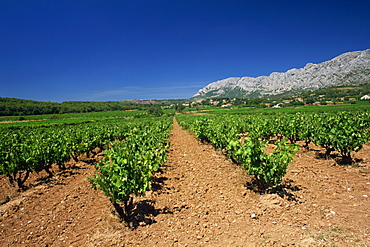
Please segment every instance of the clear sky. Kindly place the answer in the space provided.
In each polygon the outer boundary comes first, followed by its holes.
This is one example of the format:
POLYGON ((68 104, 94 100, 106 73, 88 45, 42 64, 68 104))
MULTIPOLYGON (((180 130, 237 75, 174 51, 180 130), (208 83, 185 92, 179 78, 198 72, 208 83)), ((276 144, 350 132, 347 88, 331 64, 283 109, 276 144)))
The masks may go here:
POLYGON ((85 101, 114 101, 140 98, 149 99, 189 98, 201 88, 214 81, 233 76, 259 76, 305 66, 308 62, 319 63, 333 58, 345 52, 370 49, 370 0, 315 0, 307 1, 293 0, 98 0, 0 0, 0 97, 8 97, 57 102, 80 100, 85 101))

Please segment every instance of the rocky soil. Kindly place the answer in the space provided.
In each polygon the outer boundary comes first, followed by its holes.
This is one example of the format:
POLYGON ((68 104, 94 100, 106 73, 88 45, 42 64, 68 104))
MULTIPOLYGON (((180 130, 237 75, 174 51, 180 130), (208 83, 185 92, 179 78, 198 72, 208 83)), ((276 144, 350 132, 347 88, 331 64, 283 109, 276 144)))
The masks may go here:
POLYGON ((259 194, 248 188, 251 178, 239 167, 231 162, 221 153, 209 145, 200 143, 174 121, 174 128, 170 137, 171 147, 168 152, 168 160, 161 172, 156 174, 152 191, 142 198, 135 198, 136 207, 129 225, 120 222, 104 193, 93 189, 87 180, 95 171, 90 159, 84 157, 78 163, 70 164, 71 168, 50 179, 44 179, 42 174, 36 175, 29 181, 30 189, 20 193, 8 185, 5 178, 0 179, 0 198, 4 203, 0 207, 0 241, 2 246, 370 246, 370 146, 366 144, 360 152, 353 154, 357 161, 355 166, 339 166, 334 158, 326 159, 320 158, 324 150, 316 146, 311 145, 309 150, 300 149, 289 168, 283 185, 268 194, 259 194))

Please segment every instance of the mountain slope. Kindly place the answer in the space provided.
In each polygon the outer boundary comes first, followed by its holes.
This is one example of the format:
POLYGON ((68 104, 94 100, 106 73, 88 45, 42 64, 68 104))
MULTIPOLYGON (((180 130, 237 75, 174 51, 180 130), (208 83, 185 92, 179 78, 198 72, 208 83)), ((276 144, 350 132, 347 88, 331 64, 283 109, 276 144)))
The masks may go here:
POLYGON ((370 49, 366 50, 345 53, 330 60, 319 64, 308 63, 304 68, 298 69, 291 69, 284 73, 273 72, 269 76, 251 77, 232 77, 214 82, 199 90, 193 97, 198 99, 214 97, 249 97, 249 98, 261 96, 276 95, 284 93, 290 93, 318 89, 332 86, 336 86, 352 84, 360 84, 370 81, 370 49))

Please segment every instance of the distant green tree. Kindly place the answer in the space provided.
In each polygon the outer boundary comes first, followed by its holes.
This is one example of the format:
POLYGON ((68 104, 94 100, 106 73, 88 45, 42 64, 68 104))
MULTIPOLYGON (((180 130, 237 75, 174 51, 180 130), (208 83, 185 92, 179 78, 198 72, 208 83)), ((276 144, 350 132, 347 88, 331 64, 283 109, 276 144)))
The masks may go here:
POLYGON ((162 108, 160 106, 156 105, 152 105, 152 107, 151 105, 147 111, 148 114, 156 116, 162 116, 164 114, 162 108))
POLYGON ((252 105, 258 105, 262 103, 263 103, 263 99, 261 98, 253 98, 249 100, 249 104, 252 105))
POLYGON ((175 104, 175 109, 176 111, 181 112, 185 109, 185 106, 182 104, 175 104))
POLYGON ((315 102, 312 98, 310 98, 306 100, 305 103, 311 105, 315 102))
POLYGON ((201 103, 203 105, 211 105, 210 100, 211 99, 204 99, 206 100, 202 100, 201 103))

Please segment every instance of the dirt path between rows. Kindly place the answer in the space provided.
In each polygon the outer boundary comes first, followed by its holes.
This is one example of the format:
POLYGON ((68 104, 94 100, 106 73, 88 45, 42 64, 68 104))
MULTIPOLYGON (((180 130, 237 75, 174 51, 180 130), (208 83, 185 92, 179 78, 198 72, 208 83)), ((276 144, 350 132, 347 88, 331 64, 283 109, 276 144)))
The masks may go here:
POLYGON ((112 212, 112 208, 107 197, 100 191, 93 190, 86 178, 95 172, 92 165, 82 161, 74 165, 73 169, 57 176, 47 183, 36 186, 23 193, 0 207, 0 242, 2 246, 294 246, 370 246, 370 146, 366 145, 355 157, 362 157, 356 168, 339 166, 331 159, 323 160, 316 155, 324 150, 312 145, 309 151, 301 149, 290 166, 283 185, 276 193, 261 195, 250 190, 245 186, 251 179, 241 168, 226 159, 222 153, 214 150, 212 146, 199 143, 194 136, 183 130, 175 120, 170 140, 172 146, 168 152, 168 159, 161 173, 156 174, 152 191, 143 198, 136 198, 137 207, 131 222, 132 228, 125 227, 112 212))

